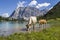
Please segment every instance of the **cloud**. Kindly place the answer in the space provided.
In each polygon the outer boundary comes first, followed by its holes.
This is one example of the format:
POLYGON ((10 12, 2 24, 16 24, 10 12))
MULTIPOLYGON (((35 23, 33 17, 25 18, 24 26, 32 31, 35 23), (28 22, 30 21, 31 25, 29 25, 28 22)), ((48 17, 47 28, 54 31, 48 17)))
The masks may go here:
POLYGON ((41 3, 43 4, 39 4, 35 7, 37 8, 46 7, 50 5, 50 3, 41 3))
POLYGON ((38 0, 32 0, 28 5, 26 1, 21 1, 23 2, 19 1, 17 4, 17 8, 22 7, 27 7, 27 6, 39 8, 44 7, 46 7, 52 4, 45 2, 46 3, 41 3, 41 4, 36 1, 38 0))
POLYGON ((32 1, 27 5, 32 6, 33 6, 37 4, 37 2, 38 1, 34 0, 32 1))
POLYGON ((20 0, 18 4, 17 2, 17 8, 22 7, 24 7, 24 4, 27 2, 23 1, 21 3, 20 0))
POLYGON ((5 17, 9 17, 9 14, 8 13, 4 13, 0 16, 5 17))

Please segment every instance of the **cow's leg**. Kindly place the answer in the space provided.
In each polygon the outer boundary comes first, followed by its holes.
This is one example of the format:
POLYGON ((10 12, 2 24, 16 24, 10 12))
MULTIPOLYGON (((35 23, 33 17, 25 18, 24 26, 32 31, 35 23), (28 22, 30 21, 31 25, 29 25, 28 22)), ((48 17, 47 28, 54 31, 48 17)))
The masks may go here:
POLYGON ((27 26, 27 31, 29 31, 29 26, 27 26))
POLYGON ((43 24, 43 28, 44 30, 46 25, 44 24, 43 24))
POLYGON ((40 29, 40 25, 39 23, 39 27, 40 29))
POLYGON ((46 26, 46 25, 44 22, 43 27, 44 30, 46 26))
POLYGON ((46 29, 46 23, 44 23, 44 29, 46 29))
POLYGON ((47 26, 46 25, 48 24, 44 23, 44 28, 45 30, 47 26))
POLYGON ((28 26, 27 28, 27 32, 29 30, 28 26))
POLYGON ((35 26, 33 23, 33 32, 35 29, 34 25, 35 26))
POLYGON ((39 24, 39 28, 43 27, 42 26, 42 24, 39 24))
POLYGON ((42 26, 43 25, 39 24, 39 29, 41 32, 41 28, 42 26))
POLYGON ((42 24, 42 29, 44 29, 44 24, 42 24))

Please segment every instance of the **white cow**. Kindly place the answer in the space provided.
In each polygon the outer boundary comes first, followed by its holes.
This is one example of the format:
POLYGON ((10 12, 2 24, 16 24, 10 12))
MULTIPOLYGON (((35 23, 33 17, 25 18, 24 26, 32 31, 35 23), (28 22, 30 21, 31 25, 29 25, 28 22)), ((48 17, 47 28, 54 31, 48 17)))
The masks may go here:
POLYGON ((33 31, 34 29, 34 25, 36 24, 37 20, 38 19, 34 16, 31 16, 28 21, 28 24, 26 26, 28 31, 30 27, 31 29, 31 25, 33 25, 33 31))

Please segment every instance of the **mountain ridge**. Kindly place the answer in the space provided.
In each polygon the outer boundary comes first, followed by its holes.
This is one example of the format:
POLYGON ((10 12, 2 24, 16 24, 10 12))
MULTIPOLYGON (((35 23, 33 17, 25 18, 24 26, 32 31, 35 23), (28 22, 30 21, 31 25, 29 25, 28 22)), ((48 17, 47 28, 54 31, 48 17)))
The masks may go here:
POLYGON ((10 18, 18 19, 22 19, 20 18, 26 19, 27 17, 27 19, 31 16, 43 16, 45 14, 43 13, 47 13, 46 12, 42 13, 44 12, 39 10, 39 9, 32 7, 19 7, 19 8, 14 10, 12 14, 11 13, 10 18))
POLYGON ((43 16, 48 19, 53 19, 60 18, 60 0, 52 9, 47 12, 48 13, 43 16))

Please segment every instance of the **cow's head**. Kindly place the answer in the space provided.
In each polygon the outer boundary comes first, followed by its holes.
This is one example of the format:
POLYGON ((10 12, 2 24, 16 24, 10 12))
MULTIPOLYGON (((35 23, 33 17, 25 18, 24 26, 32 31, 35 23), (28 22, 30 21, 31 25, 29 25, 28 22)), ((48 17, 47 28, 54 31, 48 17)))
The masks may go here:
POLYGON ((31 25, 32 24, 27 24, 26 27, 28 31, 29 29, 31 25))

